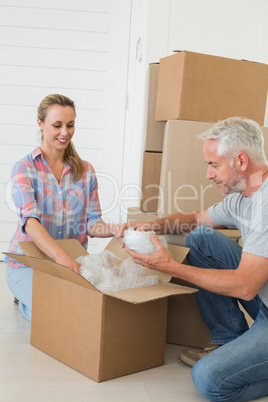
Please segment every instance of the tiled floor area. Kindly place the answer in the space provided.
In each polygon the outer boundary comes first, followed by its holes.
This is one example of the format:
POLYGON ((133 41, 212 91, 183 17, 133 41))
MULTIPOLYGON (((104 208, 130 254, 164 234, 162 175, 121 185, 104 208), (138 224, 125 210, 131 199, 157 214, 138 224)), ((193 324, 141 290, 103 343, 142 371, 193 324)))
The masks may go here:
MULTIPOLYGON (((19 312, 17 305, 13 303, 13 297, 5 282, 5 268, 4 263, 0 263, 0 400, 4 402, 24 402, 53 401, 76 402, 84 401, 97 402, 166 402, 197 402, 206 401, 196 391, 191 379, 191 369, 176 358, 183 347, 169 344, 166 345, 166 364, 155 368, 98 384, 92 380, 70 368, 31 346, 29 342, 30 338, 30 323, 23 318, 19 312)), ((268 398, 261 399, 267 402, 268 398)))

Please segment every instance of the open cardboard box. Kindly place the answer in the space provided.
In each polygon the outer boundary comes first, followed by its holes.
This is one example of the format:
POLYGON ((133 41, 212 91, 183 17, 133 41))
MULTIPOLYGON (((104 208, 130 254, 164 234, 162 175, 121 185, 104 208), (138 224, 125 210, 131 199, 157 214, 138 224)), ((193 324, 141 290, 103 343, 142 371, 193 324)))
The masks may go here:
MULTIPOLYGON (((163 364, 164 359, 166 336, 167 304, 167 296, 194 293, 194 289, 170 283, 171 276, 155 271, 144 269, 144 275, 158 274, 160 284, 151 286, 106 293, 101 293, 84 278, 69 268, 56 263, 50 259, 37 248, 33 242, 20 242, 21 246, 26 255, 5 254, 33 268, 32 320, 31 325, 31 344, 39 349, 94 380, 99 382, 163 364)), ((76 239, 57 240, 61 247, 74 259, 89 254, 76 239)), ((114 238, 110 242, 106 248, 121 258, 129 258, 128 254, 122 249, 119 240, 114 238)), ((181 247, 181 262, 187 253, 186 248, 181 247)))

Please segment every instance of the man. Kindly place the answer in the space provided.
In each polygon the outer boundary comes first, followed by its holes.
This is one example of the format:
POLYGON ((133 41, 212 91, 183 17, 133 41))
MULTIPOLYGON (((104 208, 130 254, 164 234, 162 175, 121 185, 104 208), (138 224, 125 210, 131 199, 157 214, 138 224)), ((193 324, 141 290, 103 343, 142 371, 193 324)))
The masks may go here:
MULTIPOLYGON (((203 153, 207 164, 207 178, 214 181, 222 194, 227 196, 220 202, 206 210, 190 214, 177 213, 166 218, 156 220, 150 223, 139 222, 131 224, 138 230, 153 230, 158 234, 189 232, 185 245, 190 248, 186 265, 175 262, 153 233, 151 237, 157 249, 155 253, 148 255, 138 254, 126 248, 133 261, 149 268, 159 270, 189 282, 198 288, 197 301, 203 319, 210 331, 212 350, 208 351, 190 349, 181 352, 180 359, 193 366, 192 377, 197 390, 211 401, 240 401, 256 399, 268 394, 268 169, 268 165, 263 148, 264 139, 258 124, 250 120, 241 118, 230 118, 216 124, 209 130, 200 136, 204 141, 203 153), (215 230, 227 226, 237 227, 242 235, 243 249, 235 242, 215 230), (250 328, 238 305, 238 300, 255 321, 250 328)), ((127 227, 123 225, 122 231, 127 227)))

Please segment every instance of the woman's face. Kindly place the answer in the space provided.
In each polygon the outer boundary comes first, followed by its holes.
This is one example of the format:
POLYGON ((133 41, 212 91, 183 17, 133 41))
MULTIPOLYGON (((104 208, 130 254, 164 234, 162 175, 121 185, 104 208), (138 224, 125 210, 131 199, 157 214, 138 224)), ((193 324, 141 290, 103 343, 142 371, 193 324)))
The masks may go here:
POLYGON ((37 122, 43 134, 43 140, 42 147, 49 149, 55 149, 60 151, 64 151, 66 149, 74 134, 75 128, 75 113, 74 109, 70 106, 51 105, 47 109, 47 113, 44 122, 37 118, 37 122))

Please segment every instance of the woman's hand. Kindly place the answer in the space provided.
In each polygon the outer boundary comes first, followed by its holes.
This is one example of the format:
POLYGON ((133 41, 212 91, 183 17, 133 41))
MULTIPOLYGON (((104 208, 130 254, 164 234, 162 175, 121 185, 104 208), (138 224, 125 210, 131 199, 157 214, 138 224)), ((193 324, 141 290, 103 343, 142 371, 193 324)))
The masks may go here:
POLYGON ((114 237, 119 237, 119 235, 121 231, 121 225, 112 223, 111 226, 111 233, 112 233, 114 237))
POLYGON ((31 238, 39 249, 45 253, 49 257, 59 264, 64 265, 72 269, 79 274, 79 268, 81 264, 69 257, 65 250, 64 251, 55 240, 56 239, 52 238, 46 230, 37 219, 33 218, 28 218, 25 225, 25 229, 27 233, 31 238))
POLYGON ((81 264, 74 260, 70 258, 67 254, 65 255, 63 254, 54 261, 57 263, 66 266, 72 269, 79 274, 79 268, 81 265, 81 264))

